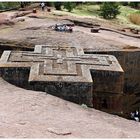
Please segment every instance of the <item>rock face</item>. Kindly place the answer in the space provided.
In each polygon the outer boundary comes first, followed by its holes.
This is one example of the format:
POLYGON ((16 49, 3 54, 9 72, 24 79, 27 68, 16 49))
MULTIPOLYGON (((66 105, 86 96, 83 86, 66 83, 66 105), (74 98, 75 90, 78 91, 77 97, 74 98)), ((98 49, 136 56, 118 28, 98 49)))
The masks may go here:
MULTIPOLYGON (((123 50, 117 51, 104 51, 90 50, 86 49, 85 52, 85 53, 90 54, 103 54, 114 55, 117 59, 122 67, 124 71, 124 86, 123 91, 124 95, 123 99, 124 105, 125 103, 124 110, 126 112, 130 112, 134 110, 135 110, 140 107, 139 103, 140 97, 140 64, 139 60, 140 56, 140 50, 137 48, 130 48, 126 47, 128 48, 123 50)), ((118 97, 119 98, 118 100, 120 104, 120 97, 118 97)), ((118 105, 118 104, 119 103, 115 104, 118 105)), ((112 101, 113 103, 113 100, 112 101)))
POLYGON ((95 109, 91 108, 86 108, 73 103, 69 102, 48 94, 47 95, 43 92, 32 91, 17 87, 8 83, 0 77, 0 105, 1 103, 0 112, 0 137, 3 138, 139 138, 140 136, 139 129, 140 131, 140 123, 122 118, 115 115, 111 115, 95 109))
POLYGON ((107 99, 111 96, 115 97, 114 99, 119 96, 123 95, 123 70, 115 57, 111 55, 93 54, 85 54, 83 49, 79 48, 69 47, 49 46, 45 45, 36 45, 34 51, 35 52, 29 51, 4 51, 0 60, 0 71, 3 78, 11 83, 27 89, 45 91, 50 94, 63 98, 67 100, 75 102, 79 104, 85 104, 91 107, 95 107, 99 109, 102 108, 110 110, 114 110, 114 112, 122 112, 122 106, 115 105, 116 101, 111 106, 111 101, 107 99))
MULTIPOLYGON (((70 20, 75 23, 74 31, 72 34, 68 34, 60 32, 55 32, 49 28, 56 24, 61 23, 65 23, 69 22, 66 18, 66 16, 62 17, 55 16, 51 15, 51 19, 48 13, 42 15, 39 11, 35 14, 31 14, 23 17, 26 21, 17 23, 13 26, 1 26, 0 33, 0 55, 5 50, 12 50, 31 51, 35 44, 47 44, 63 46, 77 47, 92 50, 88 53, 95 54, 101 54, 114 55, 117 59, 122 67, 124 71, 124 85, 123 80, 119 80, 123 82, 119 85, 123 85, 123 94, 118 94, 118 90, 117 86, 115 87, 116 79, 119 74, 120 73, 108 71, 90 70, 91 75, 93 83, 93 106, 98 109, 103 110, 109 110, 114 113, 119 111, 123 102, 124 107, 123 110, 127 111, 130 116, 130 112, 135 110, 140 107, 139 103, 140 93, 140 62, 139 64, 140 53, 139 35, 130 34, 126 32, 121 32, 117 30, 119 27, 115 24, 114 28, 110 23, 108 24, 98 20, 96 24, 96 19, 90 21, 95 23, 94 24, 87 22, 91 19, 80 18, 81 23, 70 20), (95 25, 101 24, 101 28, 100 32, 96 34, 90 32, 89 29, 84 27, 92 27, 96 25, 95 25), (111 88, 113 89, 117 87, 116 92, 111 92, 111 88), (108 88, 106 86, 110 87, 110 92, 106 92, 108 88), (115 110, 117 107, 119 110, 115 110), (6 41, 8 38, 8 42, 6 41), (107 27, 109 28, 102 28, 107 27)), ((31 86, 28 82, 30 71, 30 67, 20 68, 22 67, 12 68, 12 67, 7 69, 11 71, 11 81, 8 79, 10 82, 22 87, 29 89, 39 90, 40 86, 31 86), (20 80, 17 79, 20 75, 20 80), (25 73, 25 75, 22 74, 25 73)), ((58 92, 59 90, 59 95, 61 95, 59 89, 54 87, 63 87, 62 81, 61 84, 56 84, 52 87, 58 92)), ((73 18, 77 21, 77 17, 73 17, 69 16, 69 20, 73 18)), ((59 63, 63 60, 59 59, 58 61, 59 63)), ((48 88, 47 92, 49 92, 51 88, 48 88)), ((78 102, 79 99, 74 98, 78 102)), ((14 18, 20 19, 16 17, 17 13, 14 18)), ((50 82, 50 86, 52 85, 50 82)), ((74 90, 74 92, 78 92, 74 90)))

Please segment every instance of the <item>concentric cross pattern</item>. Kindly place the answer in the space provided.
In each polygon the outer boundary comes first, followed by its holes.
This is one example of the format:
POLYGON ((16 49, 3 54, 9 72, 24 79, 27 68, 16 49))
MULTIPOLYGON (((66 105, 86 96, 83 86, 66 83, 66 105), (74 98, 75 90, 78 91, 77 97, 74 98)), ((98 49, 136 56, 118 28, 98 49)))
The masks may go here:
MULTIPOLYGON (((55 95, 60 94, 56 96, 74 96, 70 98, 75 98, 74 100, 79 96, 83 97, 92 98, 93 86, 94 82, 94 75, 91 75, 92 71, 111 71, 119 73, 123 73, 123 71, 120 65, 115 57, 111 55, 87 54, 84 53, 83 49, 74 47, 64 47, 54 46, 40 45, 36 45, 34 51, 4 51, 1 57, 0 62, 0 68, 1 70, 5 69, 5 73, 0 73, 5 74, 7 69, 10 68, 30 68, 29 76, 28 81, 29 84, 37 84, 34 87, 39 85, 39 83, 42 84, 45 91, 55 95), (59 84, 61 86, 58 86, 58 82, 59 84), (54 93, 57 92, 59 93, 54 93)), ((84 99, 77 99, 79 100, 74 102, 83 103, 83 101, 78 101, 81 100, 86 100, 84 99)), ((85 103, 90 105, 92 101, 91 100, 93 99, 91 99, 85 103)))

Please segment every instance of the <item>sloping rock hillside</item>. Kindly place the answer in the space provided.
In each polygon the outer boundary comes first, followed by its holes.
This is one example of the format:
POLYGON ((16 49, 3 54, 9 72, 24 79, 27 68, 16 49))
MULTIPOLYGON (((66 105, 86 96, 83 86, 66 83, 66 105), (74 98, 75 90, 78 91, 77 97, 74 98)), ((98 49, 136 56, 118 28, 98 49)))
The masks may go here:
POLYGON ((133 138, 140 137, 140 132, 139 134, 140 127, 140 123, 115 116, 93 109, 83 107, 61 99, 47 94, 42 92, 38 92, 22 89, 8 83, 2 79, 0 79, 0 137, 3 138, 129 138, 129 137, 133 138))

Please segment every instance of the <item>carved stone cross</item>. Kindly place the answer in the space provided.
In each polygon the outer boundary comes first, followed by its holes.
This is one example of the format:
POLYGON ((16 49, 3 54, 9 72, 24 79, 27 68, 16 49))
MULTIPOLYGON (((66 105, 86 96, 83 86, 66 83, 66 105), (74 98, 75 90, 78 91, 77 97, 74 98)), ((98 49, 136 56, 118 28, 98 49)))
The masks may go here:
MULTIPOLYGON (((84 103, 92 107, 92 102, 94 83, 95 82, 94 75, 97 71, 105 72, 109 72, 114 74, 117 73, 119 78, 117 78, 116 83, 117 89, 116 93, 122 93, 122 88, 121 83, 119 83, 122 78, 123 71, 120 65, 115 57, 111 55, 87 54, 84 53, 83 49, 80 48, 70 47, 48 46, 46 45, 36 45, 34 51, 4 51, 2 55, 0 60, 0 64, 1 76, 7 80, 12 78, 7 76, 7 73, 20 73, 23 71, 23 75, 26 68, 28 68, 29 73, 27 82, 31 90, 32 89, 46 91, 46 92, 81 104, 84 103), (11 68, 21 68, 19 72, 18 69, 8 70, 11 68), (13 71, 15 70, 18 72, 13 71)), ((113 90, 108 88, 108 82, 106 88, 107 92, 113 92, 113 90)), ((20 77, 17 76, 17 80, 14 80, 17 84, 19 79, 20 82, 20 77)))

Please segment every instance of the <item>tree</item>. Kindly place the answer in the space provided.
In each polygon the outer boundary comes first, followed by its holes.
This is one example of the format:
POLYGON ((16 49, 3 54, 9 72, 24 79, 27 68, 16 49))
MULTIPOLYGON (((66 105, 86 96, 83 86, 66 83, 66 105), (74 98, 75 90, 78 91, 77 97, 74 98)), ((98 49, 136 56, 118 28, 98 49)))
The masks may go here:
POLYGON ((45 2, 46 6, 50 7, 54 7, 54 2, 45 2))
POLYGON ((124 6, 128 6, 129 4, 129 2, 120 2, 120 4, 124 6))
POLYGON ((8 10, 12 9, 17 8, 19 7, 19 3, 17 2, 0 2, 0 10, 8 10))
POLYGON ((76 3, 74 2, 64 2, 64 8, 68 10, 68 12, 71 12, 73 9, 74 8, 76 7, 76 3))
POLYGON ((55 5, 56 10, 61 10, 61 7, 63 3, 61 2, 54 2, 54 7, 55 5))
POLYGON ((140 6, 140 2, 130 2, 129 5, 130 7, 135 8, 139 8, 140 6))
POLYGON ((20 7, 23 8, 24 8, 30 4, 30 2, 20 2, 20 7))
POLYGON ((117 15, 120 14, 119 8, 120 10, 119 4, 115 2, 104 2, 100 7, 100 15, 104 17, 103 18, 107 19, 111 19, 116 18, 117 15))

